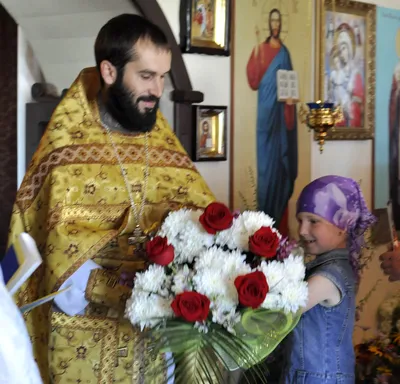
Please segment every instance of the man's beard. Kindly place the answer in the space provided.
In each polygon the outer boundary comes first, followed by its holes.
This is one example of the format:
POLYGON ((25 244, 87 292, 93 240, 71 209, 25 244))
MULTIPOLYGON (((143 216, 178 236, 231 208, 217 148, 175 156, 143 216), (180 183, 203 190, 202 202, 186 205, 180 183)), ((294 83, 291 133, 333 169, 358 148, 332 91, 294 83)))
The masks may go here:
POLYGON ((148 132, 154 127, 157 116, 156 117, 160 99, 155 96, 139 96, 134 103, 135 94, 127 89, 123 83, 122 77, 120 74, 114 84, 109 87, 105 100, 105 107, 112 117, 126 130, 134 132, 148 132), (141 101, 155 103, 154 107, 143 112, 139 111, 139 102, 141 101))

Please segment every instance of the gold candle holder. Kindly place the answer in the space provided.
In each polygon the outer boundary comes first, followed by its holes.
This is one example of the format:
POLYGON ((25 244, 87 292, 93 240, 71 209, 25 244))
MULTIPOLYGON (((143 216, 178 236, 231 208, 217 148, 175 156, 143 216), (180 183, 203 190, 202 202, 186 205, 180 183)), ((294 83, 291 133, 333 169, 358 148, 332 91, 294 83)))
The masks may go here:
POLYGON ((333 103, 317 101, 315 102, 306 103, 308 110, 301 104, 299 112, 300 121, 308 126, 308 128, 316 133, 320 148, 320 153, 322 153, 325 140, 329 130, 334 128, 337 123, 343 119, 343 114, 340 106, 335 107, 333 103))

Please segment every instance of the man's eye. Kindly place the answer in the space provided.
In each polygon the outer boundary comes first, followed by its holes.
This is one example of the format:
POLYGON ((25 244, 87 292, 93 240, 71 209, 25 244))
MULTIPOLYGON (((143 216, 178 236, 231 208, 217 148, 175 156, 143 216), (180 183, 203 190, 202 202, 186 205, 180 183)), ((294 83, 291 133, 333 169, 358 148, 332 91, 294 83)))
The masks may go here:
POLYGON ((151 75, 143 74, 141 75, 142 79, 147 80, 151 79, 151 75))

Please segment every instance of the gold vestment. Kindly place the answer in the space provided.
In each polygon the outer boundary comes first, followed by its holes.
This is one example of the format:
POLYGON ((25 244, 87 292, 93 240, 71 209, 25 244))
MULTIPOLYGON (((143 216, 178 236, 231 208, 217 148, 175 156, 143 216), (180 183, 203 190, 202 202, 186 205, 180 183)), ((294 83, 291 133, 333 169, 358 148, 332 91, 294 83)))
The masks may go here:
MULTIPOLYGON (((125 302, 131 290, 117 282, 121 272, 133 272, 145 268, 145 259, 133 255, 128 245, 127 239, 137 224, 131 209, 129 197, 114 150, 106 131, 101 124, 96 100, 100 87, 98 74, 95 68, 87 68, 82 71, 54 112, 17 194, 11 221, 9 245, 22 230, 28 232, 36 241, 43 258, 43 264, 16 295, 17 304, 22 305, 57 290, 82 264, 91 259, 105 268, 90 275, 86 296, 90 303, 83 316, 70 317, 54 309, 51 304, 43 305, 26 314, 25 318, 44 383, 116 383, 127 384, 142 382, 146 362, 143 358, 144 344, 138 339, 138 333, 123 316, 125 302)), ((158 111, 156 125, 148 136, 149 152, 149 175, 144 209, 140 224, 143 230, 154 230, 169 211, 185 206, 203 208, 215 198, 160 112, 158 111)), ((138 212, 141 202, 145 161, 145 134, 131 135, 113 131, 112 136, 120 157, 127 170, 127 179, 131 185, 138 212)))

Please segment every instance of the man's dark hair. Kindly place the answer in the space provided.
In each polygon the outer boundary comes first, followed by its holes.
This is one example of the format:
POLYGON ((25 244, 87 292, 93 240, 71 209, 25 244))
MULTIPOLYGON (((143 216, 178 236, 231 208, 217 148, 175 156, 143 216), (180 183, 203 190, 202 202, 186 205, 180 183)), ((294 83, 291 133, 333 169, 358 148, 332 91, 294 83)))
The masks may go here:
POLYGON ((166 35, 160 28, 148 20, 136 14, 122 14, 108 21, 100 30, 96 39, 95 46, 95 54, 96 64, 99 71, 101 62, 105 60, 109 61, 117 68, 118 72, 122 71, 128 62, 135 60, 136 54, 134 47, 139 40, 146 40, 152 43, 156 46, 169 51, 169 46, 166 35))
POLYGON ((269 27, 270 33, 269 37, 266 39, 266 43, 270 43, 268 42, 270 41, 272 36, 272 32, 271 19, 273 14, 276 13, 278 14, 279 18, 280 25, 279 29, 279 33, 280 32, 282 21, 282 16, 280 10, 276 8, 275 8, 271 10, 269 14, 269 20, 268 18, 269 23, 269 27))

